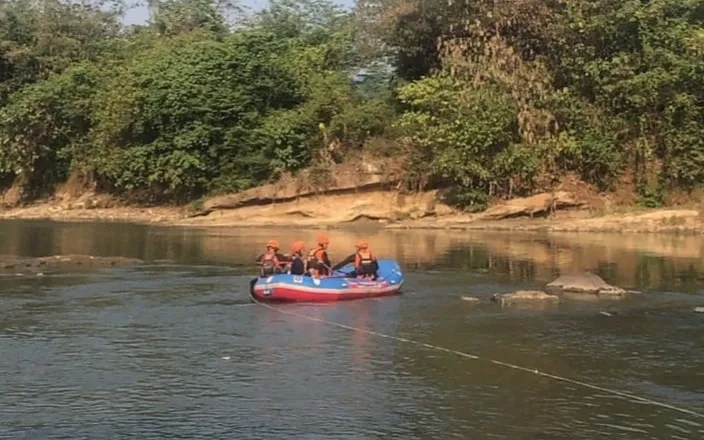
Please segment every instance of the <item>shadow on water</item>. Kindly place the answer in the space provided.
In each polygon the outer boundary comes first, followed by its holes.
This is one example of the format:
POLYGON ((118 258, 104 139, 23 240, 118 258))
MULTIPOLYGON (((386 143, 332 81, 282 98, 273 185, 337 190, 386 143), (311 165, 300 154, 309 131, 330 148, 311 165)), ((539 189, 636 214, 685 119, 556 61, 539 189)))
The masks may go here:
POLYGON ((477 438, 526 439, 660 438, 703 439, 704 421, 663 408, 635 402, 488 363, 493 358, 704 412, 704 320, 691 309, 702 303, 704 239, 700 237, 588 234, 533 235, 429 231, 328 231, 333 259, 342 259, 362 235, 370 239, 375 253, 398 259, 408 272, 403 296, 323 306, 306 305, 290 306, 302 315, 479 355, 475 360, 283 314, 251 304, 247 293, 253 260, 270 237, 285 244, 300 238, 312 245, 319 232, 225 229, 201 230, 119 224, 28 222, 0 222, 0 254, 31 256, 74 254, 129 257, 153 261, 145 265, 32 277, 0 276, 0 394, 0 438, 233 438, 328 438, 375 439, 477 438), (566 301, 503 308, 488 301, 490 294, 524 288, 539 288, 563 272, 592 269, 610 283, 645 292, 620 301, 566 301), (462 294, 480 297, 478 305, 460 300, 462 294))

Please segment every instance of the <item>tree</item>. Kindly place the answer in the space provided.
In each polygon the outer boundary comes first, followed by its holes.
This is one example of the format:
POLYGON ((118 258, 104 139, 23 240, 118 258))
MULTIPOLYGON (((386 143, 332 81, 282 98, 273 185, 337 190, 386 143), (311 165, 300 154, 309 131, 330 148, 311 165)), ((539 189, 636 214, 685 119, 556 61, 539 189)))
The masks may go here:
POLYGON ((8 0, 0 4, 0 67, 0 105, 6 104, 10 94, 20 89, 26 84, 45 79, 54 73, 60 73, 74 63, 96 59, 100 56, 105 40, 116 37, 120 30, 118 19, 122 12, 120 4, 116 2, 76 2, 56 0, 8 0))
POLYGON ((53 185, 67 177, 70 165, 70 149, 86 148, 90 145, 88 137, 92 123, 92 112, 93 101, 101 79, 99 74, 94 67, 86 63, 82 63, 67 69, 64 73, 53 76, 46 81, 28 86, 14 95, 11 103, 0 110, 0 174, 11 175, 19 177, 27 196, 34 197, 53 189, 53 185))
POLYGON ((206 30, 220 36, 226 34, 229 26, 223 13, 235 11, 239 11, 238 3, 231 1, 215 0, 147 0, 152 23, 160 34, 170 36, 187 33, 197 29, 206 30))

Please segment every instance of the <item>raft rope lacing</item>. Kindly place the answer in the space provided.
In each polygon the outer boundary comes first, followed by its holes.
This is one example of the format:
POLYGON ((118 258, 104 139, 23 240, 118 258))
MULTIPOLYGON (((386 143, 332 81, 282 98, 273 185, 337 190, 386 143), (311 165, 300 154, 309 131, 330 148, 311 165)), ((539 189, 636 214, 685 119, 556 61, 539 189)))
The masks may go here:
POLYGON ((416 341, 361 328, 354 327, 323 319, 308 316, 303 314, 281 309, 258 301, 252 298, 255 303, 266 308, 286 315, 293 316, 320 323, 356 332, 364 333, 382 338, 422 347, 429 349, 453 354, 467 359, 487 361, 495 365, 535 374, 547 378, 571 384, 648 404, 665 408, 682 413, 697 417, 704 418, 704 414, 691 410, 666 403, 639 396, 628 392, 611 389, 565 377, 497 360, 483 358, 479 356, 431 344, 416 341))

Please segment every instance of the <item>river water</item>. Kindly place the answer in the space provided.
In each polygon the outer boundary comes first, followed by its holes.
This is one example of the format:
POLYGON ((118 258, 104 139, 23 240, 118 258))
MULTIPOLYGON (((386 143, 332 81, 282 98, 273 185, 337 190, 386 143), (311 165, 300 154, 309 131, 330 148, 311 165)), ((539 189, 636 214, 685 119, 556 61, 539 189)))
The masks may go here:
POLYGON ((704 418, 490 363, 490 359, 506 362, 704 413, 704 315, 693 313, 695 306, 704 306, 704 239, 695 236, 613 235, 531 235, 418 231, 330 230, 332 258, 342 259, 358 237, 368 237, 377 254, 399 259, 407 274, 403 296, 323 306, 302 305, 278 306, 302 316, 287 315, 249 302, 247 290, 254 259, 267 239, 278 238, 284 245, 299 237, 311 244, 317 232, 221 229, 201 230, 115 224, 0 221, 0 254, 31 256, 70 254, 135 257, 151 262, 139 267, 50 271, 41 276, 0 275, 0 439, 444 439, 449 438, 494 439, 704 439, 704 418), (598 301, 570 298, 558 304, 540 304, 503 308, 487 300, 493 294, 541 287, 559 274, 576 269, 591 269, 613 284, 641 291, 624 300, 598 301), (478 361, 442 351, 312 321, 307 316, 479 356, 478 361), (481 298, 479 305, 461 300, 463 294, 481 298))

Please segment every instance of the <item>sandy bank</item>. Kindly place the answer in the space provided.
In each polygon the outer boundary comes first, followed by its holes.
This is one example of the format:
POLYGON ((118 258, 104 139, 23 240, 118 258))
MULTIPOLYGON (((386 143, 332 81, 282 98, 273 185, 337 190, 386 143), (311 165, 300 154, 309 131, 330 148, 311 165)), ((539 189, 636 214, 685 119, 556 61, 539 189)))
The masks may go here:
POLYGON ((64 205, 53 202, 38 202, 28 206, 9 209, 0 209, 0 219, 22 219, 64 221, 105 221, 164 224, 172 224, 185 217, 185 209, 180 207, 150 207, 118 206, 107 208, 97 208, 93 209, 83 208, 69 208, 64 205))
POLYGON ((442 229, 502 231, 546 232, 639 233, 704 233, 704 216, 699 210, 687 209, 653 209, 651 210, 634 210, 630 212, 597 214, 577 213, 556 216, 555 218, 527 219, 509 219, 491 222, 484 221, 473 216, 452 216, 436 219, 421 219, 410 222, 403 222, 387 225, 388 228, 399 229, 442 229))

